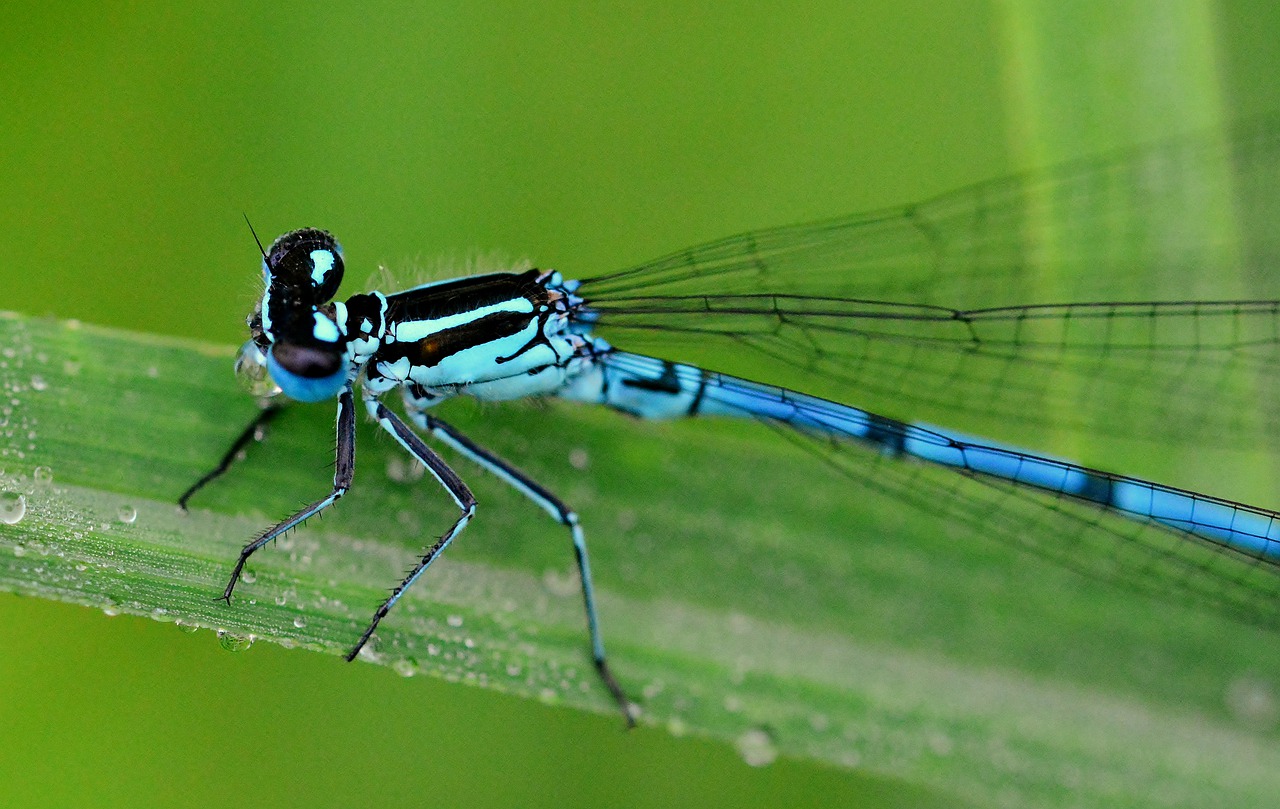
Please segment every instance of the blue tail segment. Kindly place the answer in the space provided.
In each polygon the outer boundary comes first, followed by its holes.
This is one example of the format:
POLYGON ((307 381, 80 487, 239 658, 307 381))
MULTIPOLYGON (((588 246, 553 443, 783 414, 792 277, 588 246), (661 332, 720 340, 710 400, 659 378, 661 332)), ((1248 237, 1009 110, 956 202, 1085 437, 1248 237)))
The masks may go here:
POLYGON ((1275 565, 1280 562, 1280 514, 1148 481, 1084 467, 1074 463, 927 424, 903 422, 813 396, 640 355, 614 351, 602 357, 598 372, 560 394, 565 398, 600 403, 649 420, 699 415, 758 418, 806 433, 851 440, 877 449, 884 455, 915 459, 929 464, 1082 501, 1146 523, 1158 525, 1236 553, 1275 565))

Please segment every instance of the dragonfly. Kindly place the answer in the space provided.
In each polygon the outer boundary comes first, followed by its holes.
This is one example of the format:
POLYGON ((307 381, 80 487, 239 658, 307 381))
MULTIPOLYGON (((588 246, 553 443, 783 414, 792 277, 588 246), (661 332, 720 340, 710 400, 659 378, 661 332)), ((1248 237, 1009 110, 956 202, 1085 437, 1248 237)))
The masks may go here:
POLYGON ((630 725, 638 713, 607 662, 583 527, 576 512, 551 491, 441 418, 435 406, 458 396, 498 402, 537 397, 600 405, 643 419, 742 418, 768 425, 862 488, 935 515, 965 536, 998 539, 1086 574, 1161 597, 1203 604, 1247 622, 1280 627, 1280 512, 1078 463, 1009 440, 1059 428, 1116 441, 1242 446, 1280 432, 1280 301, 1273 293, 1280 244, 1267 224, 1280 221, 1280 127, 1262 120, 967 187, 923 202, 810 223, 753 231, 682 250, 614 273, 579 278, 537 267, 438 280, 397 292, 370 291, 335 300, 346 267, 339 241, 321 228, 294 229, 262 247, 263 293, 247 320, 250 333, 235 367, 266 403, 215 467, 180 496, 180 505, 222 474, 288 402, 336 402, 336 468, 330 492, 257 535, 240 551, 222 595, 228 602, 252 554, 336 503, 353 486, 357 396, 370 418, 431 474, 457 508, 457 514, 375 612, 345 658, 353 660, 400 598, 462 532, 477 512, 477 499, 426 438, 439 442, 510 485, 566 528, 573 548, 595 671, 630 725), (398 389, 403 417, 383 400, 398 389))

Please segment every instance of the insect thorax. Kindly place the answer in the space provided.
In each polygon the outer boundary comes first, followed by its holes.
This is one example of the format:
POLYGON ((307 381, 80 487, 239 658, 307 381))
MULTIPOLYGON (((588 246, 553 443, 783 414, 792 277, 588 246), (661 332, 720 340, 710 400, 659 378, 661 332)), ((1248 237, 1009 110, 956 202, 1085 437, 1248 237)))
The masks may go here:
POLYGON ((497 401, 554 392, 591 360, 593 340, 570 325, 571 314, 580 303, 558 274, 532 270, 521 273, 497 273, 440 282, 389 295, 376 292, 353 296, 335 312, 348 340, 348 356, 354 371, 363 371, 363 386, 368 393, 377 395, 406 384, 433 400, 461 394, 497 401))

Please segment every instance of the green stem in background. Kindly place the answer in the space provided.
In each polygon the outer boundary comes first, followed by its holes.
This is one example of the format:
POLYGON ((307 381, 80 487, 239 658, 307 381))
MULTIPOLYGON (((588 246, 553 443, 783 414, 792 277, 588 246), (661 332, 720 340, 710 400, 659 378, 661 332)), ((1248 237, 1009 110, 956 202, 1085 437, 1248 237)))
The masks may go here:
MULTIPOLYGON (((1017 164, 1042 167, 1132 144, 1156 141, 1171 134, 1170 125, 1193 131, 1221 126, 1230 116, 1224 98, 1224 78, 1213 4, 1199 0, 1171 3, 1136 0, 1087 5, 1066 4, 1049 0, 1005 4, 999 17, 1007 60, 1003 71, 1010 149, 1017 164)), ((1197 233, 1196 244, 1238 243, 1232 200, 1207 196, 1194 212, 1154 206, 1142 212, 1142 228, 1155 243, 1169 244, 1197 233)), ((1104 243, 1116 223, 1108 221, 1101 232, 1061 233, 1049 221, 1037 223, 1049 263, 1059 250, 1076 250, 1081 239, 1104 243)), ((1059 286, 1073 279, 1046 274, 1038 300, 1066 300, 1059 286)), ((1090 436, 1059 436, 1059 446, 1073 456, 1088 454, 1090 436)), ((1058 402, 1070 402, 1076 393, 1059 385, 1058 402)), ((1195 178, 1220 191, 1229 185, 1208 177, 1195 178)))
MULTIPOLYGON (((1222 706, 1231 689, 1271 693, 1255 672, 1276 670, 1257 632, 1093 588, 1002 550, 928 543, 905 515, 858 516, 871 501, 862 493, 793 484, 813 464, 776 446, 765 431, 714 422, 648 425, 589 408, 477 409, 458 422, 560 492, 582 514, 595 555, 604 629, 618 677, 643 707, 643 723, 730 740, 752 764, 782 754, 865 768, 982 802, 1009 793, 1043 805, 1082 803, 1142 804, 1155 788, 1197 803, 1255 804, 1280 790, 1280 760, 1267 707, 1222 706)), ((10 315, 0 318, 0 381, 6 390, 0 536, 0 589, 215 631, 229 650, 259 639, 336 654, 346 651, 421 544, 447 526, 450 504, 429 478, 417 479, 392 446, 361 425, 355 488, 330 519, 312 522, 255 557, 231 607, 216 600, 239 548, 254 532, 327 486, 333 415, 328 407, 297 407, 278 417, 270 439, 180 513, 173 501, 221 452, 255 410, 231 381, 229 349, 10 315)), ((568 538, 534 508, 459 461, 482 502, 472 528, 379 628, 379 643, 360 659, 600 712, 615 710, 590 663, 568 538)))

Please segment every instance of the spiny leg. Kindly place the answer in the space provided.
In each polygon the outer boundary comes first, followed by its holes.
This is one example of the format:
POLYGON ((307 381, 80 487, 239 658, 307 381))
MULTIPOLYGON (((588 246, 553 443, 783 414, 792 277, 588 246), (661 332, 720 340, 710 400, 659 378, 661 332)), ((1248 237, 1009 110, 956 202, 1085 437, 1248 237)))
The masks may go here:
POLYGON ((241 552, 221 598, 229 603, 231 595, 249 556, 268 543, 334 503, 350 488, 354 474, 355 436, 355 412, 352 391, 349 386, 339 395, 336 425, 337 440, 335 471, 333 489, 329 495, 309 505, 292 516, 268 529, 244 547, 241 552))
POLYGON ((576 514, 554 495, 507 462, 476 444, 449 424, 414 407, 412 401, 406 397, 409 415, 417 425, 434 437, 452 447, 501 479, 547 512, 555 519, 570 530, 579 574, 591 643, 594 664, 601 679, 621 709, 629 726, 634 726, 634 707, 608 667, 602 636, 599 629, 589 560, 585 539, 576 514))
POLYGON ((259 437, 259 432, 265 428, 283 408, 279 403, 264 407, 235 440, 214 469, 203 476, 188 488, 178 499, 178 505, 183 511, 187 511, 187 505, 190 498, 202 488, 227 472, 230 467, 235 463, 237 456, 243 448, 259 437))
POLYGON ((371 637, 379 624, 402 595, 424 572, 464 528, 475 512, 476 501, 470 490, 437 453, 432 450, 398 417, 375 399, 369 398, 365 403, 370 413, 380 426, 426 468, 448 493, 460 509, 461 514, 455 522, 427 551, 418 563, 377 610, 370 624, 346 656, 347 661, 352 661, 371 637))

